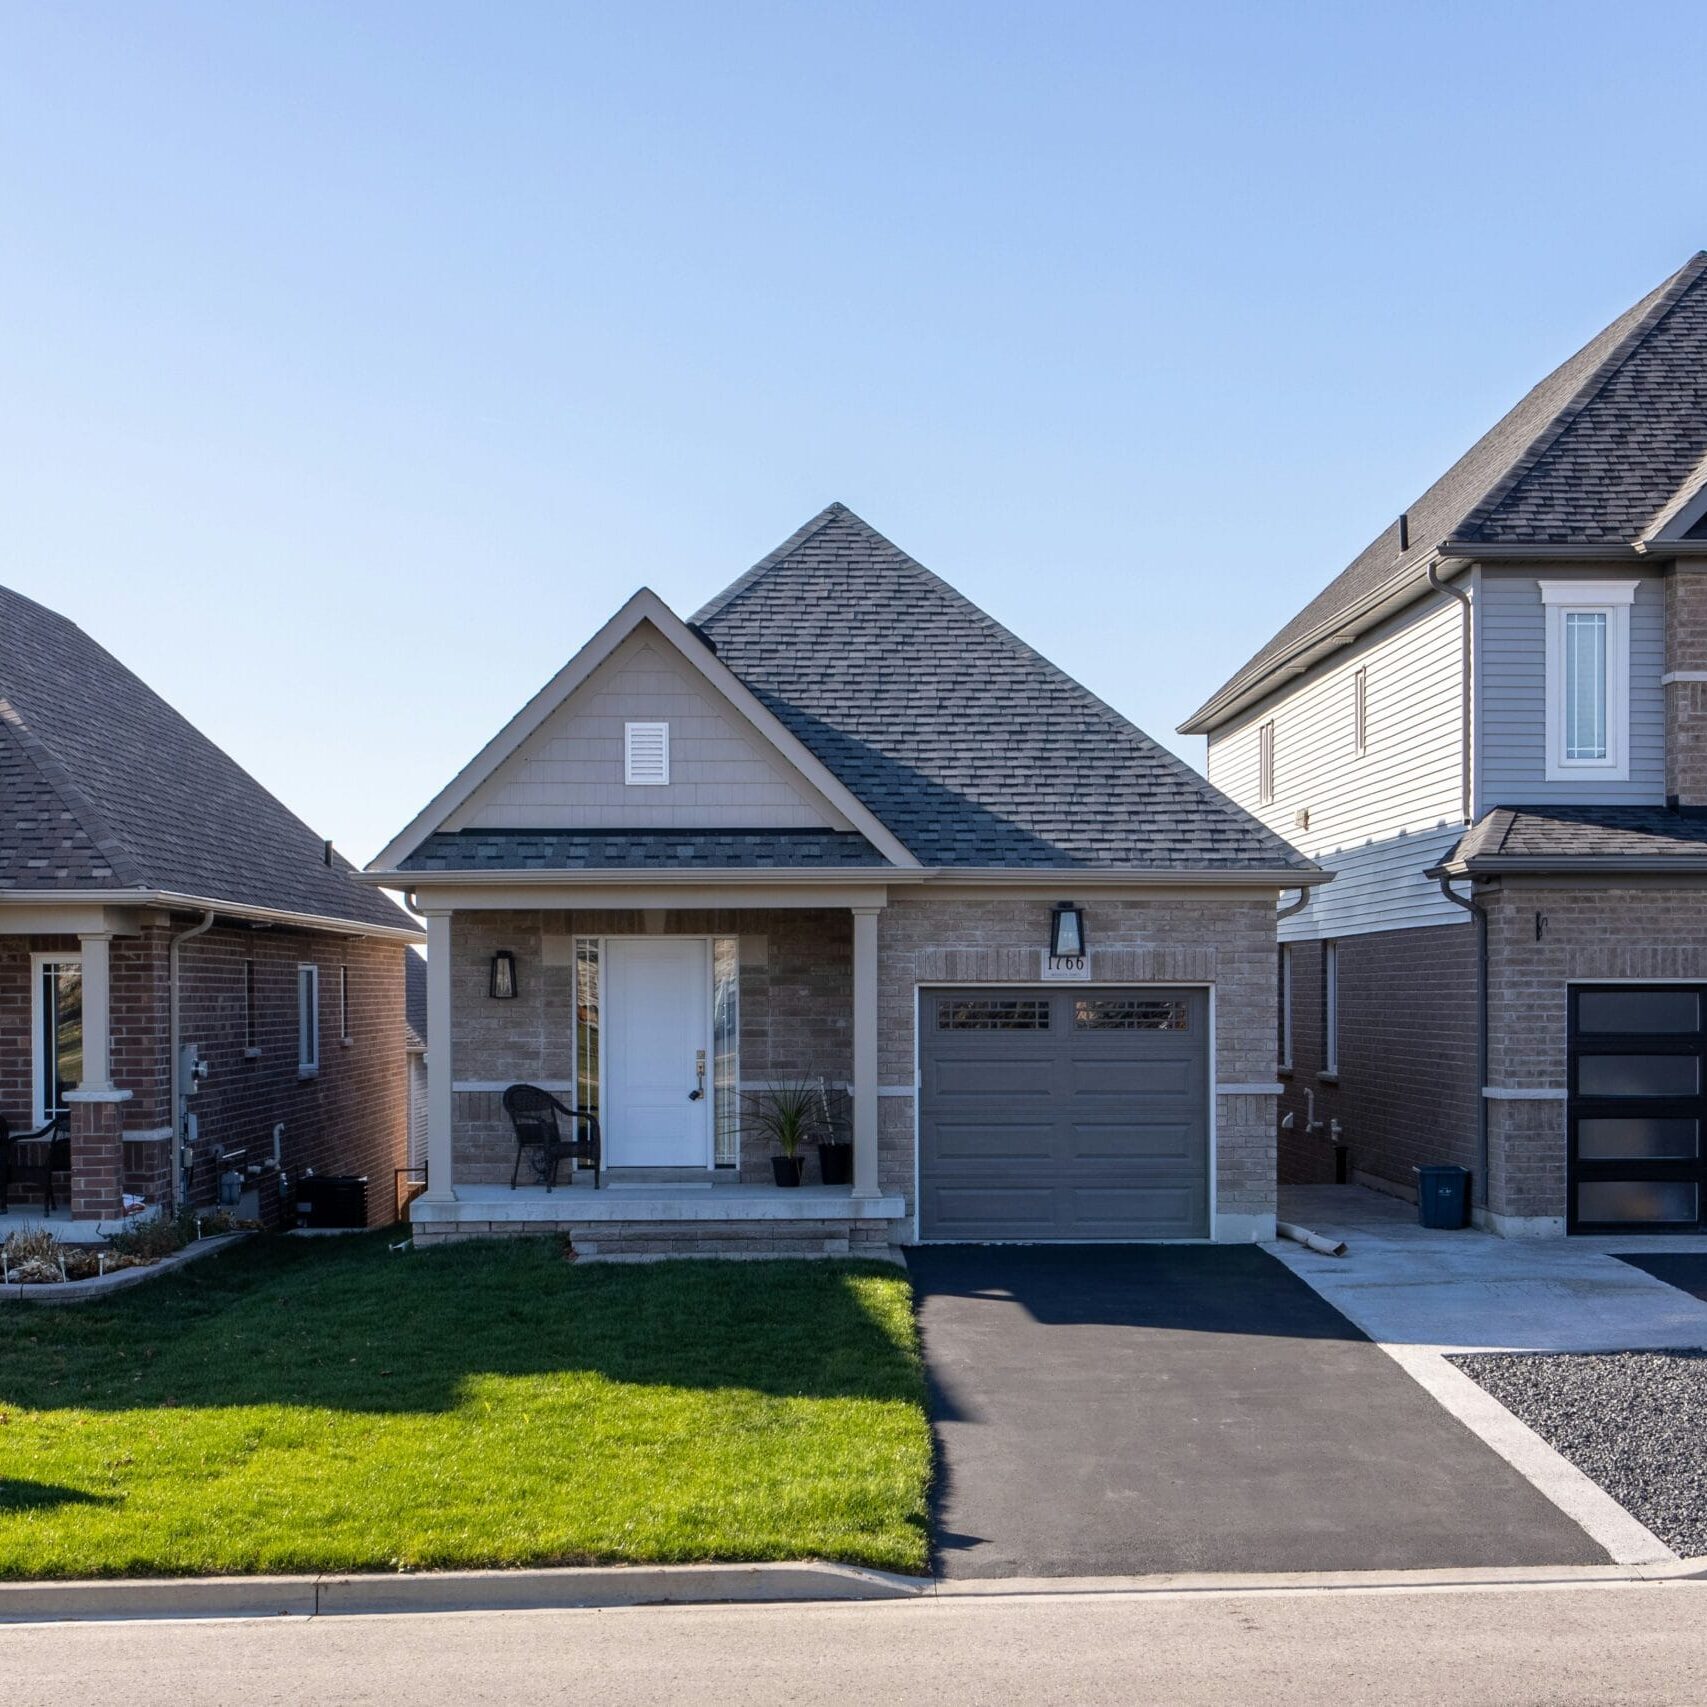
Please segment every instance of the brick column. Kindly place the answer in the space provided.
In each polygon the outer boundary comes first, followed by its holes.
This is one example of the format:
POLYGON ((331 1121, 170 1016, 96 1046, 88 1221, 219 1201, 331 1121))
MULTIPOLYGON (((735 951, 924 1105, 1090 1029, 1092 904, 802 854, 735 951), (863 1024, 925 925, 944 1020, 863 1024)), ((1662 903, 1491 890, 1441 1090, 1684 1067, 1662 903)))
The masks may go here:
POLYGON ((1666 790, 1669 802, 1680 807, 1707 808, 1707 573, 1682 562, 1674 566, 1665 581, 1665 628, 1666 790))
POLYGON ((130 1099, 130 1092, 107 1090, 67 1092, 66 1101, 70 1110, 71 1213, 74 1220, 115 1219, 122 1214, 123 1151, 122 1104, 130 1099))

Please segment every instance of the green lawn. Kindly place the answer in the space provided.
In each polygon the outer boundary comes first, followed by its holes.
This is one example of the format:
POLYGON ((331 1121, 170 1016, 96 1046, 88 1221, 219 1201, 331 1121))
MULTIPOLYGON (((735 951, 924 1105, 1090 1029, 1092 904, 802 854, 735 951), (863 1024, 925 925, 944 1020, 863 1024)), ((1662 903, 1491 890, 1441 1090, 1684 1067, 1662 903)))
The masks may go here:
POLYGON ((828 1558, 914 1572, 925 1567, 931 1449, 907 1279, 890 1266, 844 1262, 571 1264, 556 1240, 511 1240, 392 1255, 382 1233, 336 1240, 256 1239, 104 1303, 0 1308, 0 1577, 436 1568, 594 1562, 828 1558))

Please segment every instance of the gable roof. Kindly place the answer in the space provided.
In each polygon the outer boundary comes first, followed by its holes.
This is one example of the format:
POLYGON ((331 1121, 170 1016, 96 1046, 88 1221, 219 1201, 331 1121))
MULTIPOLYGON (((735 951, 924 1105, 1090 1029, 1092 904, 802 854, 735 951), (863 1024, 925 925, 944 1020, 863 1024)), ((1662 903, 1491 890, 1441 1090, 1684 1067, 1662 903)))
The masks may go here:
POLYGON ((924 864, 937 867, 1106 868, 1158 870, 1316 870, 1313 865, 1171 754, 838 502, 831 505, 707 604, 693 620, 731 670, 924 864))
POLYGON ((681 658, 840 812, 894 865, 915 866, 918 862, 833 771, 812 754, 650 588, 641 588, 370 863, 369 872, 404 869, 406 863, 448 820, 642 624, 650 624, 681 658))
POLYGON ((1443 556, 1474 557, 1478 550, 1635 546, 1687 502, 1707 473, 1707 252, 1702 252, 1623 314, 1533 389, 1408 508, 1406 549, 1396 520, 1183 723, 1181 732, 1203 734, 1267 690, 1276 671, 1317 647, 1349 638, 1395 600, 1424 591, 1427 565, 1443 556))
POLYGON ((326 863, 324 841, 121 663, 68 619, 8 589, 0 592, 0 800, 0 899, 79 891, 133 891, 415 934, 414 922, 389 899, 357 880, 347 860, 326 863))

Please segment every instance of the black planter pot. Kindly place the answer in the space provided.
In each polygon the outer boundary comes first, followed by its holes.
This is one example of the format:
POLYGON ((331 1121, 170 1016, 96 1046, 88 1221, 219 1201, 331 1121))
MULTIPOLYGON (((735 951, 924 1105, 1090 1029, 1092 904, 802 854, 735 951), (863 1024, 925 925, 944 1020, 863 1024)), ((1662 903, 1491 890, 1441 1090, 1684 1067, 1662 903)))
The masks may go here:
POLYGON ((848 1185, 852 1183, 853 1171, 853 1148, 851 1143, 839 1141, 823 1141, 817 1146, 822 1182, 826 1185, 848 1185))
POLYGON ((778 1187, 798 1187, 802 1184, 804 1165, 804 1158, 797 1156, 793 1157, 775 1156, 772 1160, 775 1182, 778 1187))

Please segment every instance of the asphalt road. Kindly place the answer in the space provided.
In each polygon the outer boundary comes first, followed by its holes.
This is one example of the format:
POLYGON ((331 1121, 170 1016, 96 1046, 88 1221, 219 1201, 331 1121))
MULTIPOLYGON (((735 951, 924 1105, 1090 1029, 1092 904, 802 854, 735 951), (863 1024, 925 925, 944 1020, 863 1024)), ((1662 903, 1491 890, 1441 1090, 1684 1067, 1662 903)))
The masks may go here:
POLYGON ((1258 1247, 1148 1246, 926 1247, 910 1251, 941 1466, 936 1492, 937 1569, 947 1578, 1143 1575, 1184 1572, 1281 1572, 1605 1563, 1606 1552, 1299 1277, 1258 1247))
POLYGON ((441 1707, 528 1707, 535 1703, 639 1707, 665 1702, 843 1707, 850 1703, 1073 1703, 1076 1707, 1284 1702, 1289 1706, 1603 1707, 1707 1700, 1707 1582, 1530 1589, 1145 1595, 960 1595, 906 1602, 0 1627, 0 1692, 9 1707, 108 1701, 131 1707, 263 1707, 276 1703, 441 1707))

